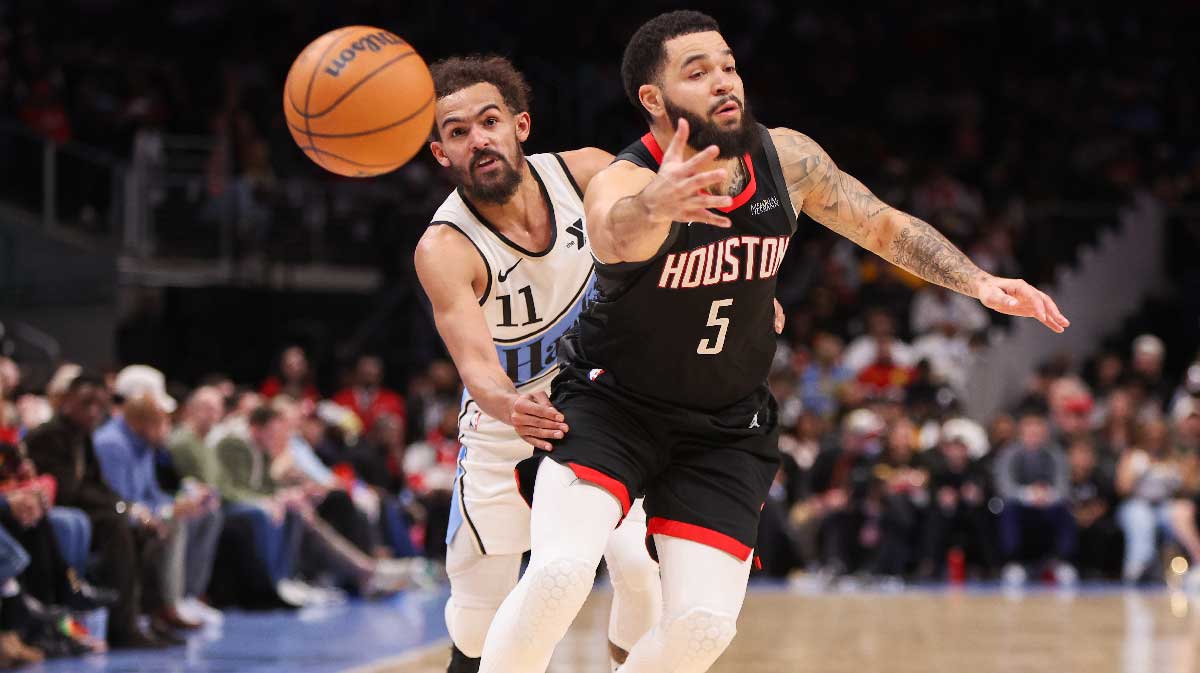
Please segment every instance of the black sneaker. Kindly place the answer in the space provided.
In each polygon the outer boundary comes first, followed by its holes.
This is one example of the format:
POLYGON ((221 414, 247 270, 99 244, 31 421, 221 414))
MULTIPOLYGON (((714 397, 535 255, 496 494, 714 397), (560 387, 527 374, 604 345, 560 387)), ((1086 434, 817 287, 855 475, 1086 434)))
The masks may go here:
POLYGON ((459 650, 456 646, 452 645, 451 659, 447 669, 447 673, 478 673, 480 666, 481 658, 469 658, 459 650))

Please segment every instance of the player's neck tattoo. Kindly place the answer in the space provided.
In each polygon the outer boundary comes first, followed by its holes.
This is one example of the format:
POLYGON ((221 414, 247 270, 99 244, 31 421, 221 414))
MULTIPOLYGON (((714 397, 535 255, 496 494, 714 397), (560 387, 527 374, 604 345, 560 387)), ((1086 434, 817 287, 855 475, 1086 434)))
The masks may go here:
POLYGON ((745 165, 745 158, 740 156, 731 170, 731 177, 727 189, 727 195, 731 196, 735 196, 741 193, 747 185, 749 178, 749 173, 745 165))

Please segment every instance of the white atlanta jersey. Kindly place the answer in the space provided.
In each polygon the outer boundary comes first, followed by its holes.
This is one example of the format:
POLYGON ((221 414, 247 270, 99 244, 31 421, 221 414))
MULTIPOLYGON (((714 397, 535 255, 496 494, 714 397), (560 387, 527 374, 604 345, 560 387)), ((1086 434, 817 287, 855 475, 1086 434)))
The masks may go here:
MULTIPOLYGON (((527 155, 528 166, 539 186, 553 225, 549 246, 543 251, 529 251, 507 239, 466 200, 460 189, 450 194, 433 216, 431 224, 454 227, 473 243, 483 260, 489 278, 480 301, 501 365, 521 393, 548 390, 557 370, 556 343, 594 297, 594 269, 589 245, 584 231, 582 193, 557 153, 527 155)), ((528 509, 516 491, 513 470, 516 462, 533 454, 531 446, 519 438, 511 426, 487 416, 464 390, 459 422, 462 443, 448 543, 465 518, 483 553, 518 553, 528 548, 528 509)))

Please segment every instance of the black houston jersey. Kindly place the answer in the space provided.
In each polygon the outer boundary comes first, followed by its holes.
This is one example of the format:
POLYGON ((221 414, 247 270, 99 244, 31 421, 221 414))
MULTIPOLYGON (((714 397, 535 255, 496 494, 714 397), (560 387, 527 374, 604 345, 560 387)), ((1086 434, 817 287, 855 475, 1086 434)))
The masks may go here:
MULTIPOLYGON (((728 208, 721 209, 731 222, 731 229, 704 224, 675 222, 658 254, 646 263, 596 264, 598 299, 581 317, 575 344, 566 344, 585 365, 611 374, 618 385, 636 393, 684 407, 708 411, 722 409, 746 397, 766 382, 776 347, 773 302, 778 271, 796 227, 796 217, 786 189, 776 152, 766 127, 760 126, 761 143, 742 159, 750 175, 747 185, 728 208)), ((618 154, 619 159, 657 171, 663 152, 650 133, 618 154)))

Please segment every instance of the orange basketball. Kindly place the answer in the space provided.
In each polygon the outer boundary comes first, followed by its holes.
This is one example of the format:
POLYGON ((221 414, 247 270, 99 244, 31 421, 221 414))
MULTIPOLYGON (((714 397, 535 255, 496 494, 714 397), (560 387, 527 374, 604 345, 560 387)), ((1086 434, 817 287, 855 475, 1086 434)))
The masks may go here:
POLYGON ((354 177, 369 177, 392 171, 410 160, 427 140, 433 125, 435 105, 434 85, 426 63, 407 42, 389 31, 365 26, 349 26, 326 33, 308 45, 294 61, 286 80, 283 105, 290 130, 299 147, 317 164, 337 174, 354 177))

